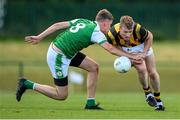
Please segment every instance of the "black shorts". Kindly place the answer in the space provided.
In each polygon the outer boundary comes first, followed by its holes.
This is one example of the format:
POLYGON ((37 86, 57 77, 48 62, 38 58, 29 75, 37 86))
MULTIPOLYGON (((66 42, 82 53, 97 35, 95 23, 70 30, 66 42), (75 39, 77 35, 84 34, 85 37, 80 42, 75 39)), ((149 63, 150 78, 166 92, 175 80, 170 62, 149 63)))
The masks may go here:
POLYGON ((70 66, 78 67, 82 62, 85 58, 86 56, 86 55, 80 52, 78 52, 73 58, 70 63, 70 66))

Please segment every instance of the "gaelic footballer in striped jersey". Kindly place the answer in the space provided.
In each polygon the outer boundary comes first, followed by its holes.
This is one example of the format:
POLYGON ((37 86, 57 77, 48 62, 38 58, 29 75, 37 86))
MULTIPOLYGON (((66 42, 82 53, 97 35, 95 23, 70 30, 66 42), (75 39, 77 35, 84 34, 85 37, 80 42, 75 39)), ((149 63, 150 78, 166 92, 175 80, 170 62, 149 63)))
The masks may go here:
POLYGON ((135 62, 137 61, 131 60, 133 64, 133 65, 137 71, 142 88, 144 91, 147 103, 151 106, 155 107, 155 110, 165 110, 165 108, 160 98, 160 80, 159 75, 157 71, 155 61, 155 57, 153 53, 152 45, 153 41, 153 36, 151 32, 138 23, 134 22, 133 18, 129 16, 125 15, 127 16, 123 16, 120 18, 120 22, 116 24, 112 27, 108 33, 107 38, 108 36, 108 42, 114 46, 124 51, 124 52, 136 54, 137 53, 141 54, 141 55, 143 59, 141 63, 135 62), (149 80, 148 78, 150 78, 150 82, 149 80), (152 88, 149 87, 151 86, 152 88))

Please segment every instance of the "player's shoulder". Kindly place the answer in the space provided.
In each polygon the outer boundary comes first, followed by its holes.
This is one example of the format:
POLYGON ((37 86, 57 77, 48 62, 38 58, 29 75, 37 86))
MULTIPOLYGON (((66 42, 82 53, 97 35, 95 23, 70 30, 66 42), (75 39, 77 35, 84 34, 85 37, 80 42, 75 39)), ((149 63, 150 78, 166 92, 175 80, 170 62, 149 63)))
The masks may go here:
POLYGON ((146 31, 144 27, 139 23, 135 23, 134 26, 134 31, 137 33, 141 32, 142 30, 145 31, 146 31))
POLYGON ((133 35, 137 36, 138 39, 142 39, 143 40, 147 37, 148 33, 148 29, 147 31, 140 23, 135 23, 133 35))
POLYGON ((141 24, 139 23, 135 23, 134 25, 134 29, 141 28, 141 24))
POLYGON ((145 27, 139 23, 135 23, 134 26, 135 31, 136 30, 145 29, 145 27))
POLYGON ((114 27, 120 27, 120 23, 117 23, 112 26, 114 27))
POLYGON ((82 18, 78 18, 71 21, 77 22, 86 23, 92 23, 93 21, 86 19, 82 18))
POLYGON ((118 32, 120 27, 120 23, 117 23, 113 25, 113 28, 118 32))
POLYGON ((87 19, 81 18, 75 18, 77 19, 73 19, 69 21, 70 25, 75 25, 79 23, 88 24, 92 24, 94 22, 92 21, 87 19))

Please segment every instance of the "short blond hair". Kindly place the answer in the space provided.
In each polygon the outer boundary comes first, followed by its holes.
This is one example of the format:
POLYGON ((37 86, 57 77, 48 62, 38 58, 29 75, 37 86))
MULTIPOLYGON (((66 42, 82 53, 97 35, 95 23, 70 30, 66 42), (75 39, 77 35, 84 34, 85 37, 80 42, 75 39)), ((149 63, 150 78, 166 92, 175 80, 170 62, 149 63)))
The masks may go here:
POLYGON ((95 21, 101 21, 106 19, 111 20, 113 20, 114 19, 112 13, 111 15, 111 11, 110 13, 107 9, 104 9, 100 10, 97 14, 95 19, 97 20, 95 21))
POLYGON ((132 17, 127 15, 123 16, 120 18, 120 25, 125 25, 128 29, 132 29, 134 26, 134 21, 132 17))

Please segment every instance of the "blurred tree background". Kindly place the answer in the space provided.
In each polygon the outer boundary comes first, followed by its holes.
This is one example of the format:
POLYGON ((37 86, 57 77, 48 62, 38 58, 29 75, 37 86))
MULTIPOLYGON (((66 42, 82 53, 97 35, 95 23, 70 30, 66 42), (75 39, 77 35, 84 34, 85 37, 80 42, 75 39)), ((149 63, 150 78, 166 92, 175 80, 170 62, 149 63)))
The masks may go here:
POLYGON ((180 39, 180 0, 150 0, 152 1, 146 0, 0 0, 0 37, 7 37, 24 36, 28 34, 36 34, 42 31, 50 25, 55 22, 74 19, 77 18, 84 18, 88 19, 93 20, 96 14, 100 9, 105 8, 112 12, 115 19, 114 22, 115 23, 119 21, 120 16, 125 15, 129 15, 133 17, 135 21, 141 24, 148 29, 153 32, 155 40, 163 41, 164 40, 176 40, 180 39))

